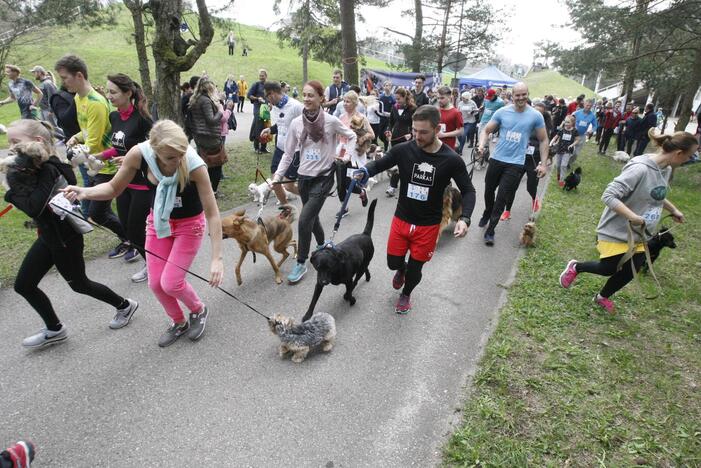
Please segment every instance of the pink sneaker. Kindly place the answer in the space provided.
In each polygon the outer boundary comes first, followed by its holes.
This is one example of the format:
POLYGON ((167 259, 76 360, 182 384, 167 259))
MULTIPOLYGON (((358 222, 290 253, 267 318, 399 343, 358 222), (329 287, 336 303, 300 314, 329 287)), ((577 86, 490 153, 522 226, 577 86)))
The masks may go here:
MULTIPOLYGON (((33 443, 29 441, 19 441, 12 446, 7 448, 6 451, 12 464, 12 468, 28 468, 34 459, 35 453, 35 447, 33 443)), ((2 466, 5 466, 4 462, 2 466)))
POLYGON ((510 219, 511 218, 509 210, 505 210, 502 214, 500 218, 500 221, 505 221, 510 219))
POLYGON ((594 298, 594 302, 605 310, 610 314, 615 314, 615 307, 613 301, 598 294, 594 298))
POLYGON ((404 285, 405 281, 405 274, 403 271, 397 270, 394 276, 392 281, 392 285, 395 290, 399 290, 404 285))
POLYGON ((575 268, 577 261, 573 259, 568 262, 566 267, 561 274, 559 278, 560 284, 563 288, 569 288, 575 280, 578 274, 575 268))
POLYGON ((535 198, 532 203, 532 211, 535 213, 539 212, 541 207, 540 204, 540 202, 538 198, 535 198))
POLYGON ((405 295, 401 293, 395 306, 395 313, 402 315, 406 315, 410 311, 412 306, 410 300, 410 296, 405 295))

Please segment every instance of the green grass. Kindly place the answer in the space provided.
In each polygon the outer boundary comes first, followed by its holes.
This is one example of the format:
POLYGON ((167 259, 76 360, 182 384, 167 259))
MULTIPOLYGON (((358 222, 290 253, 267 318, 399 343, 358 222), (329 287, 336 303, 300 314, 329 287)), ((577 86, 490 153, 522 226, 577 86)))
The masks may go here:
MULTIPOLYGON (((225 211, 245 203, 248 199, 247 186, 254 180, 257 157, 247 141, 227 146, 229 161, 224 167, 224 173, 228 178, 221 181, 218 192, 220 197, 217 201, 220 211, 225 211)), ((0 238, 0 283, 1 287, 12 285, 16 274, 27 251, 36 238, 36 230, 24 228, 24 223, 29 219, 24 213, 15 208, 0 219, 0 224, 2 231, 0 238)), ((113 236, 99 230, 95 230, 85 236, 85 258, 90 259, 105 254, 116 245, 117 239, 113 236)), ((269 171, 271 155, 261 155, 259 162, 260 166, 265 175, 269 177, 269 171)), ((5 190, 0 186, 0 199, 4 196, 5 190)), ((4 202, 0 206, 6 206, 4 202)))
POLYGON ((648 277, 642 278, 641 288, 631 283, 614 296, 618 314, 608 317, 590 302, 605 280, 601 277, 583 274, 569 291, 559 287, 558 276, 568 259, 596 259, 595 228, 603 207, 600 196, 607 183, 620 171, 620 166, 608 158, 596 157, 594 144, 589 144, 580 160, 584 179, 577 193, 563 193, 552 180, 538 224, 538 244, 520 260, 519 270, 495 330, 488 343, 463 410, 464 421, 444 449, 444 464, 455 466, 513 467, 612 466, 701 466, 701 290, 698 286, 698 273, 701 262, 701 208, 698 197, 701 169, 698 165, 676 171, 669 198, 685 213, 688 222, 674 231, 678 249, 665 249, 655 267, 665 293, 654 301, 643 298, 656 290, 648 277))
POLYGON ((560 74, 554 70, 545 70, 538 72, 531 72, 522 80, 528 85, 531 98, 542 98, 545 94, 550 94, 559 98, 572 99, 581 94, 585 94, 588 99, 595 96, 594 91, 581 85, 577 82, 560 74))

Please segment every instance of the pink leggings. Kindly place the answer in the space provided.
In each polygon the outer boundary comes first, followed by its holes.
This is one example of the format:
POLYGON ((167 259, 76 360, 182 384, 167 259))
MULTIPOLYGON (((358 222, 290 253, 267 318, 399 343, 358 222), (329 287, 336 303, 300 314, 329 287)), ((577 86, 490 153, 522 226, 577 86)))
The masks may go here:
POLYGON ((185 279, 187 273, 176 266, 189 269, 198 251, 203 239, 205 228, 205 219, 204 212, 190 218, 170 219, 171 235, 165 238, 157 238, 153 223, 153 212, 147 216, 146 237, 146 249, 175 264, 168 263, 147 253, 148 282, 149 286, 165 309, 170 318, 177 323, 182 323, 187 319, 177 301, 181 301, 191 312, 199 312, 204 305, 192 287, 185 279))

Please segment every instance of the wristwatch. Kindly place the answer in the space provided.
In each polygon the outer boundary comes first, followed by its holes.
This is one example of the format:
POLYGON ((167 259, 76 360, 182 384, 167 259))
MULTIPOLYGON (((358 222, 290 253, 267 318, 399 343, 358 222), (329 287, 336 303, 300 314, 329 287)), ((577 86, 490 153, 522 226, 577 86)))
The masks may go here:
POLYGON ((469 227, 471 223, 471 219, 469 217, 465 216, 460 216, 458 220, 458 221, 462 221, 465 222, 468 227, 469 227))

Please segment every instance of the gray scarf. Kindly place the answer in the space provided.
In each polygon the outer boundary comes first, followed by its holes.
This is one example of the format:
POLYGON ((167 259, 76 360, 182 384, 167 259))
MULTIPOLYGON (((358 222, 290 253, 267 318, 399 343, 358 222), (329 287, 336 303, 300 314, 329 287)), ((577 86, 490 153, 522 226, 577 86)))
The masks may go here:
POLYGON ((319 109, 316 114, 303 110, 302 116, 303 128, 300 139, 300 147, 302 147, 309 136, 312 141, 316 143, 324 139, 324 125, 325 121, 324 112, 319 109))

